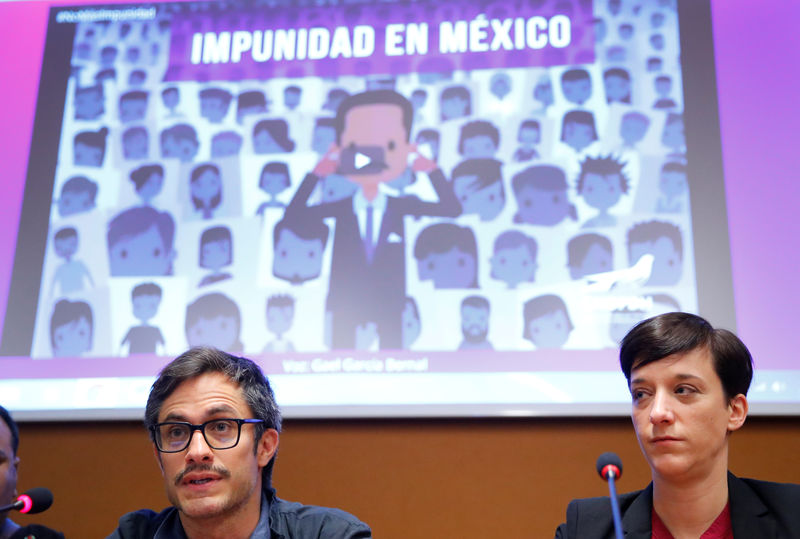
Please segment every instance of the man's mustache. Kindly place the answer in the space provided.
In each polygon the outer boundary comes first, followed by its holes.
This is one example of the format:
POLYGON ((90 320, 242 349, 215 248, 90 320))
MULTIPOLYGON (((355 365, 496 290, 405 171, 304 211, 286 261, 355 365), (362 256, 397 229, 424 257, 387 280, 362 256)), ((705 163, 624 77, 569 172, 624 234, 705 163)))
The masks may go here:
POLYGON ((178 474, 175 478, 174 482, 175 486, 179 486, 187 474, 198 471, 203 472, 211 472, 223 478, 230 478, 231 474, 226 468, 224 468, 206 464, 191 464, 178 474))

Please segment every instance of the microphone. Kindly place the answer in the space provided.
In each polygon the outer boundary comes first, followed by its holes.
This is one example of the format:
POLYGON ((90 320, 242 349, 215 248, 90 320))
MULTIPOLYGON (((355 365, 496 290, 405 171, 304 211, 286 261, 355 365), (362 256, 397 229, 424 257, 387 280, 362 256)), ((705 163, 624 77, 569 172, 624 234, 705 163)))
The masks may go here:
POLYGON ((36 487, 28 490, 17 498, 15 502, 4 506, 0 506, 0 512, 4 512, 12 509, 20 511, 22 513, 34 514, 42 512, 50 508, 53 502, 53 494, 49 489, 42 487, 36 487))
POLYGON ((615 479, 621 477, 622 471, 622 462, 619 456, 612 452, 606 452, 599 456, 596 463, 597 471, 601 478, 607 481, 609 485, 609 491, 616 539, 623 539, 620 510, 615 487, 615 479))
POLYGON ((596 466, 597 471, 604 480, 608 481, 611 475, 616 479, 620 478, 622 474, 622 463, 619 456, 612 452, 608 452, 601 454, 597 461, 596 466))

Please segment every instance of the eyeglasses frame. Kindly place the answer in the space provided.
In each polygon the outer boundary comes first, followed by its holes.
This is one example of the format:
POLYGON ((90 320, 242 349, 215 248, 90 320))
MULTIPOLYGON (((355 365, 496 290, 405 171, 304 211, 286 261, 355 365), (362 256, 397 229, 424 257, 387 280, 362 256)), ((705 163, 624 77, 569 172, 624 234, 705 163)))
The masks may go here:
POLYGON ((183 451, 189 447, 193 438, 195 431, 200 431, 206 444, 212 449, 219 450, 231 449, 237 446, 241 438, 241 429, 243 424, 253 424, 266 423, 261 419, 220 418, 215 418, 199 424, 192 424, 188 422, 178 421, 169 421, 158 423, 150 427, 154 442, 158 451, 162 453, 178 453, 183 451), (231 446, 222 448, 216 447, 209 441, 206 435, 205 429, 208 424, 218 421, 234 421, 237 425, 237 433, 236 442, 231 446), (181 425, 189 428, 190 430, 186 445, 180 449, 176 450, 162 450, 160 437, 158 433, 159 428, 165 425, 181 425))

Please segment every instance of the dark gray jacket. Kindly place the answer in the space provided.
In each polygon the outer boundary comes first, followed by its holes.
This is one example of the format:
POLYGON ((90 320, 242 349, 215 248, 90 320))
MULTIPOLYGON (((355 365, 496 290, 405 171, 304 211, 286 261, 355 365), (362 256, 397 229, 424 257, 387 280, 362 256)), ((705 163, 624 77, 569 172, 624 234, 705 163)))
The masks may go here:
MULTIPOLYGON (((338 509, 305 505, 299 503, 285 501, 277 498, 272 490, 268 490, 264 493, 269 497, 269 519, 270 537, 265 539, 367 539, 372 537, 370 528, 351 514, 338 509)), ((178 518, 178 510, 171 506, 160 513, 145 509, 126 514, 120 518, 118 528, 107 539, 152 539, 161 525, 170 520, 178 518)), ((185 539, 186 535, 182 535, 173 539, 185 539)))

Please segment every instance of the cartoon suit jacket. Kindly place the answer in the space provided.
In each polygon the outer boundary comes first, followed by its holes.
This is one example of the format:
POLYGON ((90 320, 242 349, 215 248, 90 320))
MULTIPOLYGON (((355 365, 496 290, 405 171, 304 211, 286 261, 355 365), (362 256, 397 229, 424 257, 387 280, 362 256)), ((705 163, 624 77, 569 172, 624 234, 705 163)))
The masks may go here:
POLYGON ((454 217, 460 214, 461 208, 452 189, 439 168, 430 173, 430 179, 439 199, 437 203, 424 201, 414 197, 389 197, 382 218, 372 260, 368 261, 353 204, 353 197, 308 207, 307 202, 319 179, 315 174, 308 174, 300 185, 285 213, 304 219, 335 218, 335 228, 327 307, 332 316, 332 345, 334 349, 354 349, 356 326, 369 321, 376 323, 382 349, 398 349, 402 347, 401 318, 406 296, 405 239, 404 217, 409 216, 445 216, 454 217))

